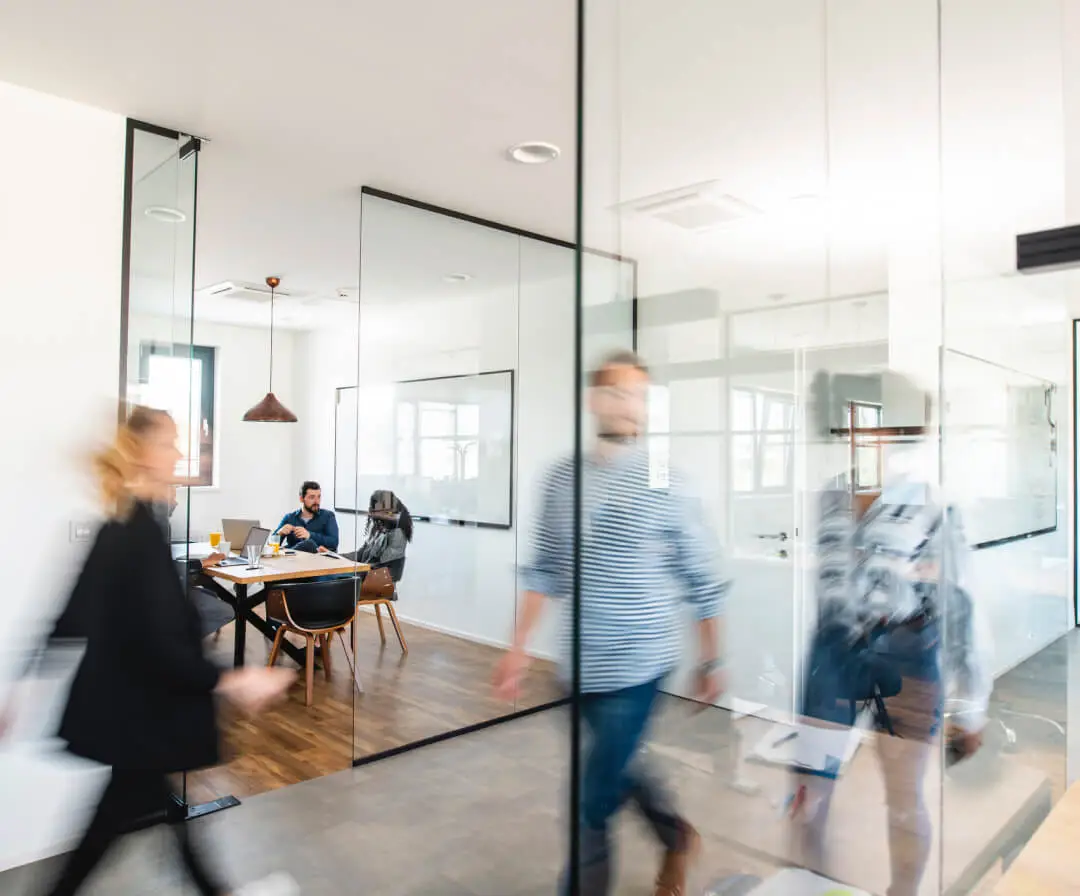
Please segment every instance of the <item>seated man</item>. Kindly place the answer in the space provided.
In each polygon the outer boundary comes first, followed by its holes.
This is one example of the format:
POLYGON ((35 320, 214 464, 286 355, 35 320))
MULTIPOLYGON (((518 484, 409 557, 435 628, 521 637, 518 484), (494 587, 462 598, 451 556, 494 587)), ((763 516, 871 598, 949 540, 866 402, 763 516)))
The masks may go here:
POLYGON ((319 483, 312 481, 304 481, 299 492, 302 504, 299 509, 284 516, 275 533, 282 537, 282 546, 314 553, 322 547, 328 551, 337 551, 339 540, 339 530, 335 515, 332 511, 321 509, 321 489, 319 483))

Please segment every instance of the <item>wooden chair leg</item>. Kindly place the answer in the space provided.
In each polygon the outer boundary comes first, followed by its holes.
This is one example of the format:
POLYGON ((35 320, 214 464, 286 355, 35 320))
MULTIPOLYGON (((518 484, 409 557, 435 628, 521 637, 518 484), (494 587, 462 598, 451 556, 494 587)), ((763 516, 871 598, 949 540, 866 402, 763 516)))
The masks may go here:
POLYGON ((276 632, 269 655, 267 665, 271 667, 274 666, 278 657, 285 632, 285 627, 281 625, 276 632))
POLYGON ((359 676, 355 659, 355 651, 351 652, 346 642, 345 637, 344 630, 339 630, 338 635, 341 641, 347 662, 349 665, 358 693, 364 693, 364 689, 359 676))
POLYGON ((305 636, 306 643, 305 684, 306 682, 305 705, 309 706, 313 703, 314 689, 315 644, 315 637, 309 634, 305 636))
POLYGON ((324 674, 327 681, 331 681, 331 645, 332 633, 321 635, 322 643, 322 656, 324 668, 324 674))
POLYGON ((403 654, 408 654, 408 649, 407 644, 403 634, 401 626, 392 603, 388 602, 386 605, 393 625, 403 654))
POLYGON ((382 644, 386 645, 386 638, 383 620, 381 613, 381 608, 379 604, 374 604, 374 610, 377 620, 382 644))

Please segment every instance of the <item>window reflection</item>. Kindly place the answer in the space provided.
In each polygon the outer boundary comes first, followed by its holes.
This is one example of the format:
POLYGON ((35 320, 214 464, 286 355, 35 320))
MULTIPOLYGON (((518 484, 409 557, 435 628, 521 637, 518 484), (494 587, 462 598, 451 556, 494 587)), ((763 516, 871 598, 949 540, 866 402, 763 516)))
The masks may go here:
POLYGON ((732 486, 735 492, 751 492, 791 490, 793 481, 794 399, 789 393, 736 387, 731 393, 732 409, 732 486))
POLYGON ((431 479, 459 481, 477 479, 479 475, 479 455, 480 405, 422 401, 399 403, 397 414, 398 427, 397 442, 398 474, 412 474, 419 468, 420 475, 431 479), (413 422, 419 419, 418 432, 413 422))

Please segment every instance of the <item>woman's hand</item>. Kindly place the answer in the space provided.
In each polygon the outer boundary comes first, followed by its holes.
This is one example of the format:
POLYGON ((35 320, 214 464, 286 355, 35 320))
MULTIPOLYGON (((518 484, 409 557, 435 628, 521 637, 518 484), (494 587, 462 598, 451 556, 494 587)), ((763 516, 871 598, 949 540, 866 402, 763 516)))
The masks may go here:
POLYGON ((223 697, 243 711, 252 715, 260 713, 273 704, 283 699, 289 687, 295 678, 295 671, 286 668, 246 667, 227 671, 221 675, 216 691, 223 697))

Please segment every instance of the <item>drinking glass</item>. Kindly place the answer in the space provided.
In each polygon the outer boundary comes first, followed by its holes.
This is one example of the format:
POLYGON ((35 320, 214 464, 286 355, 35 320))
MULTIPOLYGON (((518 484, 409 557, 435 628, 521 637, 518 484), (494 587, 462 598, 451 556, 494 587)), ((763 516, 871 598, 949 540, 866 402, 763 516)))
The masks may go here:
POLYGON ((218 530, 214 530, 209 533, 209 541, 211 548, 216 550, 222 539, 222 532, 218 530))
POLYGON ((261 551, 261 547, 258 545, 245 545, 245 551, 249 569, 255 569, 259 568, 259 562, 261 551))
POLYGON ((280 552, 281 542, 281 537, 276 534, 269 536, 268 542, 272 552, 275 556, 280 552))

